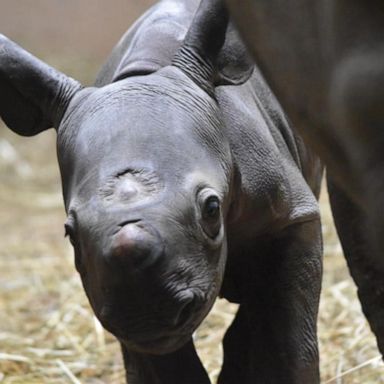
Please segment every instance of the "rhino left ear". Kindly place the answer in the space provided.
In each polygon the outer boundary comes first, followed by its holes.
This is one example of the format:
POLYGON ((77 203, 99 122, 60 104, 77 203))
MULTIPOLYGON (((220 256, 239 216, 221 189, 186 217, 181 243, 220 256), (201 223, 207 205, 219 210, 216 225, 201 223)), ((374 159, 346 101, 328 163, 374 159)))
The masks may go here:
POLYGON ((30 54, 0 33, 0 116, 11 130, 23 136, 31 136, 52 127, 57 128, 66 109, 71 99, 82 87, 78 82, 57 71, 30 54))
POLYGON ((176 54, 173 60, 173 65, 179 68, 189 76, 193 81, 210 94, 213 94, 214 81, 217 69, 217 61, 220 51, 224 44, 229 20, 228 13, 223 0, 202 0, 182 45, 176 54))

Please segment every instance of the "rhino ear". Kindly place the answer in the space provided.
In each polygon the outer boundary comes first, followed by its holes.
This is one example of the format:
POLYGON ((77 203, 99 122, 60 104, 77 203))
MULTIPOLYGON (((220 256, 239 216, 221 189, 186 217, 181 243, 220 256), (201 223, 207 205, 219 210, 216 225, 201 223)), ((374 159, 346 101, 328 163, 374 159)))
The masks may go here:
POLYGON ((23 136, 31 136, 52 127, 57 128, 66 109, 74 94, 81 89, 81 85, 76 81, 57 71, 33 56, 4 36, 0 34, 0 116, 11 130, 23 136))
POLYGON ((173 65, 179 68, 184 72, 196 83, 210 94, 213 94, 213 87, 216 74, 216 66, 219 53, 224 44, 225 40, 229 17, 223 0, 202 0, 184 40, 183 44, 176 54, 173 60, 173 65))

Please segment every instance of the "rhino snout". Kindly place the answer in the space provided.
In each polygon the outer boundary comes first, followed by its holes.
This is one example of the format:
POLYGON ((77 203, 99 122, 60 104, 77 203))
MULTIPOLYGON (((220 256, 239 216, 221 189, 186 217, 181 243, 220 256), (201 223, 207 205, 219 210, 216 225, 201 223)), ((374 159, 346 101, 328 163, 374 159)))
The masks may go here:
POLYGON ((110 253, 108 256, 108 262, 112 267, 123 268, 129 272, 135 272, 144 270, 154 265, 158 261, 159 261, 164 253, 164 248, 162 240, 156 230, 146 225, 139 221, 135 221, 123 225, 121 229, 115 234, 113 239, 110 253))

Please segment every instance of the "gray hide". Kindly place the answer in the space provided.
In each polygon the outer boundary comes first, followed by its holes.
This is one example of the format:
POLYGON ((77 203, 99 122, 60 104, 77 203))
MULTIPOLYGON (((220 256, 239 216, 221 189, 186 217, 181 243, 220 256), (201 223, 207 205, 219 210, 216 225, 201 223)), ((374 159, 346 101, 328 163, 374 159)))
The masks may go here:
POLYGON ((384 141, 383 127, 384 119, 384 2, 380 0, 369 1, 325 0, 225 0, 243 36, 272 88, 290 118, 308 143, 315 149, 327 166, 329 193, 336 226, 351 273, 358 287, 359 297, 365 314, 377 337, 380 351, 384 353, 384 315, 383 311, 384 293, 384 236, 383 191, 384 157, 383 153, 384 141))

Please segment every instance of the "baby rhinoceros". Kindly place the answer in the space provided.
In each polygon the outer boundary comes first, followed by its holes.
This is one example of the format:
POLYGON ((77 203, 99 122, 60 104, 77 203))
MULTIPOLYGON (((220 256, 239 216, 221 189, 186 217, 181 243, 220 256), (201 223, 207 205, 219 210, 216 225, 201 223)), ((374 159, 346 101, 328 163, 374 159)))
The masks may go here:
POLYGON ((316 325, 320 286, 322 244, 317 197, 321 176, 321 166, 316 158, 293 131, 255 64, 249 58, 220 1, 164 0, 153 7, 124 35, 100 73, 95 87, 85 87, 40 61, 3 36, 0 40, 0 116, 10 128, 21 135, 34 135, 51 127, 57 129, 57 147, 67 219, 65 227, 74 249, 75 263, 90 303, 98 319, 121 342, 128 383, 133 384, 206 384, 210 381, 195 351, 191 336, 209 312, 218 295, 240 304, 238 312, 224 339, 224 361, 219 384, 279 383, 319 383, 316 325))

